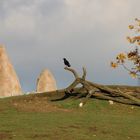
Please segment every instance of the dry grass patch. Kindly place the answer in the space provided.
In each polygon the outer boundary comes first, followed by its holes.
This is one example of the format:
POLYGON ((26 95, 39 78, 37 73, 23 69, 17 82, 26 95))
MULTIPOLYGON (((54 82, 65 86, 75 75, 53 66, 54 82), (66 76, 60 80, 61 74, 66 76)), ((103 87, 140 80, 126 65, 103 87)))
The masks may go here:
POLYGON ((0 140, 12 139, 13 137, 11 136, 13 135, 8 132, 0 132, 0 140))
POLYGON ((69 109, 65 109, 61 108, 61 106, 56 105, 49 101, 48 98, 49 97, 42 97, 32 96, 32 97, 20 99, 13 99, 12 102, 11 102, 14 107, 19 111, 34 112, 51 112, 60 111, 71 112, 71 110, 69 109))

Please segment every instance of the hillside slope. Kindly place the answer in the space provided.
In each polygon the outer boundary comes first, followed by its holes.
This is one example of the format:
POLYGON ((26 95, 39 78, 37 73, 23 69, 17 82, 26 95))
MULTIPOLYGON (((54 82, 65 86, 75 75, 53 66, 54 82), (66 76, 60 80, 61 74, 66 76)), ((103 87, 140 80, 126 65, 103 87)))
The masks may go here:
MULTIPOLYGON (((34 140, 32 139, 39 140, 69 140, 73 139, 74 140, 93 140, 91 139, 98 140, 102 139, 105 140, 125 140, 129 139, 134 140, 140 140, 140 135, 139 131, 140 129, 140 118, 139 120, 140 112, 140 108, 135 106, 124 105, 116 103, 110 106, 107 101, 103 101, 94 99, 90 99, 87 103, 83 108, 79 108, 78 105, 81 99, 77 99, 74 97, 63 100, 53 102, 49 100, 59 98, 61 96, 56 94, 48 96, 48 94, 37 94, 35 95, 25 95, 16 97, 12 97, 3 99, 0 99, 0 119, 1 117, 0 126, 0 140, 34 140)), ((61 98, 64 94, 63 92, 61 98)))

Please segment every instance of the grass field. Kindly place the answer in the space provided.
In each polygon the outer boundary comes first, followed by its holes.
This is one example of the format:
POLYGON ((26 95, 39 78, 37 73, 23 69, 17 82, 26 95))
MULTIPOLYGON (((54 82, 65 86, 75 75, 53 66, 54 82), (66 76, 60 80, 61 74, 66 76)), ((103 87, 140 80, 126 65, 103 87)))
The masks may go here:
POLYGON ((91 99, 87 103, 83 108, 79 108, 78 105, 81 99, 72 98, 56 102, 52 102, 48 101, 49 97, 32 95, 25 95, 23 96, 0 99, 0 140, 140 140, 140 107, 130 106, 115 103, 115 104, 111 105, 106 101, 91 99))

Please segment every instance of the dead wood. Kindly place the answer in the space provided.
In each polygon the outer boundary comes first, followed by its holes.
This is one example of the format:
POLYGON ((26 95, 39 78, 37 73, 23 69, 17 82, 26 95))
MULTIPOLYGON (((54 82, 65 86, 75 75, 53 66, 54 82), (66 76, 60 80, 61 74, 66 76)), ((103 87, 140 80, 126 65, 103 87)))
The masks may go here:
POLYGON ((73 83, 65 89, 63 90, 66 92, 72 95, 75 91, 78 92, 83 95, 84 93, 85 97, 82 102, 82 106, 83 105, 87 102, 90 97, 98 98, 99 99, 110 100, 121 103, 126 104, 131 104, 140 106, 140 98, 137 96, 138 92, 137 94, 133 94, 133 92, 124 92, 120 89, 119 88, 115 89, 113 89, 107 86, 91 82, 86 80, 86 70, 83 66, 83 75, 80 77, 78 73, 73 69, 71 68, 65 67, 64 69, 68 71, 72 72, 73 76, 74 74, 75 79, 73 83), (81 88, 77 89, 76 86, 78 85, 81 84, 81 88))
MULTIPOLYGON (((54 93, 58 95, 64 93, 65 93, 64 97, 63 97, 60 99, 55 99, 58 100, 65 99, 71 97, 71 96, 75 96, 78 98, 83 97, 80 106, 83 106, 91 97, 94 98, 104 100, 110 100, 116 102, 125 104, 134 105, 140 106, 140 93, 138 89, 135 89, 134 92, 132 90, 130 91, 123 90, 122 88, 115 88, 115 89, 108 86, 95 83, 86 80, 86 76, 87 74, 86 69, 87 68, 83 67, 83 73, 80 77, 76 70, 72 69, 74 68, 65 67, 64 69, 70 72, 74 75, 74 81, 66 88, 54 91, 52 91, 52 94, 54 94, 54 93), (81 85, 82 86, 77 88, 77 84, 78 85, 81 84, 81 85)), ((47 94, 49 92, 42 92, 47 94)))

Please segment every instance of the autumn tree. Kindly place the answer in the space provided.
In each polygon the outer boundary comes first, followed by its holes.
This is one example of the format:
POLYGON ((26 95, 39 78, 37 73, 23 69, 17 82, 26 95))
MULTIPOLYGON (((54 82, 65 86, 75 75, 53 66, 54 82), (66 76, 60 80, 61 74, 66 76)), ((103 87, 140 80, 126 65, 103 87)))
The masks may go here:
POLYGON ((129 30, 130 29, 134 35, 130 37, 131 36, 127 36, 127 39, 129 43, 131 48, 133 48, 127 53, 121 53, 116 56, 116 60, 111 62, 111 67, 113 68, 117 68, 118 66, 122 66, 124 69, 128 71, 129 75, 133 78, 140 78, 140 54, 139 50, 140 44, 140 20, 136 18, 134 24, 128 26, 129 30), (130 62, 131 64, 131 66, 127 64, 130 62))

